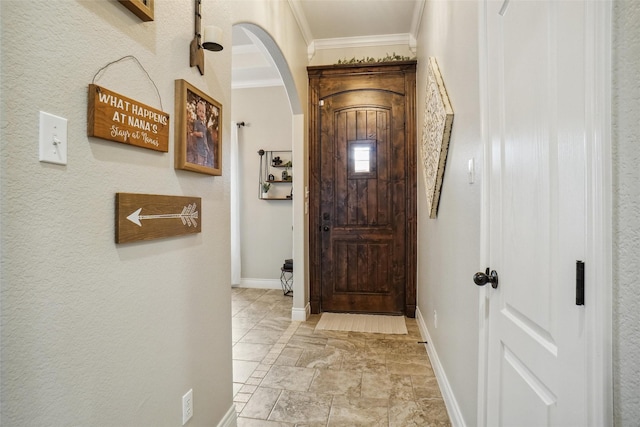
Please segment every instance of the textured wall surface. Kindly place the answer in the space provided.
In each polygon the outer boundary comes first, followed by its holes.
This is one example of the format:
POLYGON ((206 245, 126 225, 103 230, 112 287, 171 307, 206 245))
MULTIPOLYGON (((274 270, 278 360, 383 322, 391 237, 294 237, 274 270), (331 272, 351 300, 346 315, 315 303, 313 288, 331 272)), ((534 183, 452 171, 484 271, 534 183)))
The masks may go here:
MULTIPOLYGON (((34 0, 30 1, 2 1, 1 162, 2 178, 2 300, 1 397, 3 426, 65 425, 104 426, 176 426, 182 424, 181 396, 192 387, 194 394, 194 425, 216 425, 232 406, 229 239, 229 179, 173 169, 173 125, 168 154, 86 137, 87 87, 102 66, 126 55, 135 55, 148 71, 160 93, 163 108, 174 122, 174 80, 182 77, 220 101, 227 115, 230 101, 231 49, 226 49, 207 62, 205 78, 189 66, 188 47, 193 35, 193 5, 180 0, 155 2, 155 22, 143 23, 117 1, 34 0), (200 196, 202 200, 202 234, 123 245, 114 244, 114 194, 118 192, 200 196), (68 118, 68 165, 62 166, 38 162, 38 115, 40 110, 68 118)), ((161 108, 154 86, 134 61, 128 60, 113 65, 97 76, 95 83, 151 106, 161 108)), ((206 2, 202 9, 206 20, 223 28, 230 40, 231 18, 226 2, 206 2)), ((227 119, 223 127, 223 145, 228 144, 229 127, 227 119)), ((223 151, 223 172, 228 168, 228 152, 223 151)))
POLYGON ((38 425, 100 425, 173 426, 182 424, 181 396, 192 387, 194 394, 194 425, 217 425, 232 407, 228 149, 231 106, 231 23, 251 22, 263 27, 274 38, 291 69, 300 100, 306 100, 306 47, 286 1, 207 1, 202 4, 203 22, 220 26, 224 32, 224 51, 206 54, 206 76, 189 67, 189 44, 193 36, 193 2, 174 0, 155 2, 155 21, 144 24, 117 1, 62 0, 0 1, 2 55, 0 72, 1 110, 1 270, 1 424, 9 426, 38 425), (174 79, 185 79, 223 104, 223 177, 214 177, 173 169, 174 79), (87 86, 95 78, 96 84, 171 114, 170 153, 162 153, 86 137, 87 86), (118 192, 200 196, 202 200, 202 234, 124 245, 114 244, 114 194, 118 192), (38 162, 38 112, 42 110, 68 119, 68 165, 62 166, 38 162), (132 59, 117 63, 95 76, 101 67, 126 55, 136 55, 157 86, 162 106, 153 83, 132 59))
POLYGON ((639 282, 640 272, 640 167, 640 79, 640 3, 634 0, 623 1, 614 1, 613 28, 613 133, 613 164, 614 172, 613 212, 614 216, 613 257, 614 285, 613 295, 614 389, 614 406, 615 426, 640 426, 640 286, 639 282))
MULTIPOLYGON (((242 260, 242 279, 279 279, 281 266, 286 258, 292 258, 292 203, 288 201, 270 201, 258 199, 258 181, 259 161, 258 150, 291 150, 292 132, 292 118, 291 109, 283 87, 268 87, 264 88, 244 89, 233 90, 233 120, 244 121, 250 125, 239 129, 239 159, 241 174, 241 194, 240 201, 242 260)), ((291 184, 272 184, 270 191, 273 195, 286 196, 291 188, 291 184)), ((298 169, 294 168, 290 173, 297 174, 298 169)), ((274 175, 281 171, 273 171, 274 175)))
POLYGON ((426 90, 426 71, 427 57, 436 56, 454 112, 454 120, 437 219, 429 219, 426 202, 422 165, 418 164, 418 305, 428 327, 433 343, 460 407, 466 425, 476 425, 478 362, 478 287, 470 280, 480 266, 480 219, 482 148, 479 111, 478 50, 478 5, 474 2, 452 2, 430 1, 426 6, 418 42, 418 136, 421 142, 426 90), (476 180, 474 184, 468 184, 468 161, 473 158, 476 165, 476 180), (434 310, 438 316, 437 329, 434 320, 434 310))

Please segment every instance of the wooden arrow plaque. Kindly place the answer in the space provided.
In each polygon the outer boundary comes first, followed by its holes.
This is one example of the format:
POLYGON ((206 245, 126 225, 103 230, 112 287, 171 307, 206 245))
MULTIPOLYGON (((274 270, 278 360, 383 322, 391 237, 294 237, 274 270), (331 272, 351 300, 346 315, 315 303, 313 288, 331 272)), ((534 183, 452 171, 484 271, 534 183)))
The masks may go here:
POLYGON ((116 243, 124 243, 144 240, 148 240, 197 233, 201 232, 201 198, 195 197, 156 195, 127 193, 116 193, 115 204, 115 239, 116 243))

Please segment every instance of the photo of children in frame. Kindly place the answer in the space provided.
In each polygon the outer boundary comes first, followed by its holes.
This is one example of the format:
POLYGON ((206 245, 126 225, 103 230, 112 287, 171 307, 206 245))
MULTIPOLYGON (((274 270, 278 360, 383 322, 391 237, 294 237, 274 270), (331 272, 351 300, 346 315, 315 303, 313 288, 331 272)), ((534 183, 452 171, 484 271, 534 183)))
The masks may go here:
POLYGON ((222 176, 222 151, 223 105, 185 80, 179 79, 175 81, 175 109, 176 115, 175 138, 175 168, 216 176, 222 176))
POLYGON ((187 162, 206 167, 217 169, 218 160, 219 156, 217 152, 219 131, 220 109, 195 93, 187 89, 186 117, 187 117, 186 135, 187 139, 187 162))

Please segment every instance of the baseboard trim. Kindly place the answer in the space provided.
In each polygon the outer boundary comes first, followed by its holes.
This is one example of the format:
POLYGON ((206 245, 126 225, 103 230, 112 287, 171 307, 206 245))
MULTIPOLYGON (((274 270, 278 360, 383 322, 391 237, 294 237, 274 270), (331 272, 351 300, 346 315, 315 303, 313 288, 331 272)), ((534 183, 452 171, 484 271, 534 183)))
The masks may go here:
POLYGON ((239 286, 245 288, 268 289, 282 289, 281 283, 279 279, 270 279, 248 278, 241 278, 239 286))
POLYGON ((453 427, 466 427, 459 405, 456 399, 443 367, 440 361, 435 348, 433 344, 424 319, 418 306, 416 310, 416 319, 423 341, 427 341, 426 347, 438 384, 442 393, 445 404, 453 427))
POLYGON ((310 303, 307 303, 305 307, 306 308, 292 308, 292 321, 306 321, 309 317, 311 313, 310 303))
POLYGON ((220 422, 218 423, 217 427, 237 427, 237 420, 236 407, 234 402, 220 422))

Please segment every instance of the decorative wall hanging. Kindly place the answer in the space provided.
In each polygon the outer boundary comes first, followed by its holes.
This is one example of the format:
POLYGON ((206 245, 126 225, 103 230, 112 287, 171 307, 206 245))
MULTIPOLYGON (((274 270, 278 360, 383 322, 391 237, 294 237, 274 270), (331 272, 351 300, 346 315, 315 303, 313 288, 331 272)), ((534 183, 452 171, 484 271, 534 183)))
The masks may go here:
POLYGON ((154 20, 154 0, 118 0, 122 4, 139 18, 143 21, 147 22, 154 20))
POLYGON ((222 175, 222 105, 206 94, 183 80, 175 80, 176 115, 175 138, 175 168, 187 170, 212 175, 222 175))
POLYGON ((201 198, 193 197, 122 193, 116 193, 115 204, 115 239, 116 243, 123 243, 197 233, 201 233, 201 198))
POLYGON ((426 93, 426 101, 421 149, 428 210, 430 218, 436 218, 446 161, 454 114, 451 106, 437 62, 434 57, 429 57, 426 93))
POLYGON ((95 137, 163 152, 168 152, 169 134, 169 114, 94 84, 89 84, 87 130, 88 136, 95 137))

